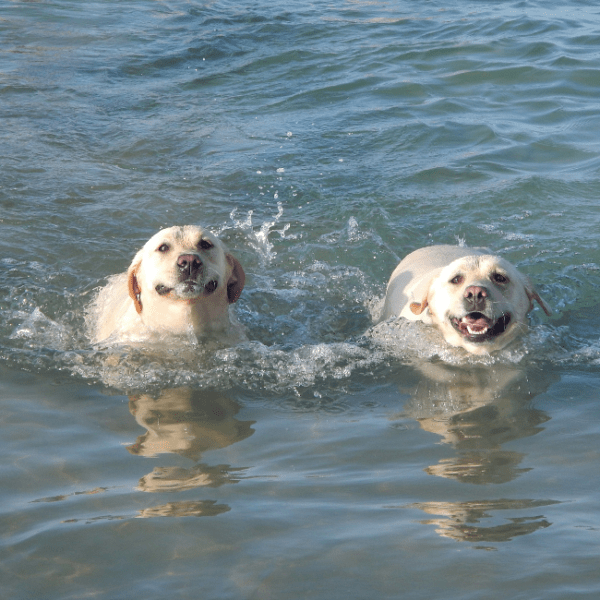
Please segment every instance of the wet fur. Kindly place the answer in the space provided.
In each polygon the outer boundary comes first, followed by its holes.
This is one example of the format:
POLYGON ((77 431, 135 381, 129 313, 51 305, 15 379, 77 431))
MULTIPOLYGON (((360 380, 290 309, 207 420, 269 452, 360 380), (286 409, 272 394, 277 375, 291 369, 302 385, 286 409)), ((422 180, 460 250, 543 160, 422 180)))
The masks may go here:
POLYGON ((210 336, 232 341, 242 336, 241 328, 230 320, 229 305, 237 301, 245 284, 245 274, 239 261, 228 252, 222 242, 213 234, 197 226, 167 228, 154 235, 135 256, 127 272, 111 277, 107 285, 101 289, 89 312, 93 339, 98 342, 109 338, 114 341, 136 341, 163 334, 185 335, 192 333, 199 337, 210 336), (178 263, 182 257, 193 257, 195 268, 184 271, 178 263))
POLYGON ((551 314, 527 278, 523 275, 509 262, 483 248, 470 248, 455 246, 432 246, 417 250, 403 259, 393 272, 388 284, 382 316, 382 321, 397 315, 413 321, 417 320, 438 327, 449 345, 462 347, 474 354, 487 354, 501 349, 518 337, 526 328, 526 315, 532 309, 534 300, 540 304, 546 313, 551 314), (456 327, 457 322, 466 330, 463 320, 476 312, 492 323, 499 323, 494 330, 491 326, 485 336, 469 335, 456 327), (481 310, 468 310, 465 299, 468 288, 476 288, 487 291, 486 301, 481 310), (509 323, 504 330, 503 315, 510 315, 509 323), (503 278, 507 282, 497 282, 503 278))

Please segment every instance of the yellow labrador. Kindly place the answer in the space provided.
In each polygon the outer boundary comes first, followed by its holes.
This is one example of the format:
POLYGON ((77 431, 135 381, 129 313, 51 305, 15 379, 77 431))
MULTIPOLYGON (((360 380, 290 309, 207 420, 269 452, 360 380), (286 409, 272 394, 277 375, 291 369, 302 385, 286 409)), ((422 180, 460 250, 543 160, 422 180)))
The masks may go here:
POLYGON ((90 311, 94 340, 100 341, 110 338, 115 341, 137 341, 154 335, 172 334, 179 335, 193 333, 200 337, 209 335, 231 341, 242 336, 238 325, 230 322, 229 305, 237 301, 245 284, 244 270, 238 260, 228 253, 224 245, 215 235, 196 226, 166 228, 154 235, 135 256, 127 272, 111 277, 106 287, 101 289, 90 311))
POLYGON ((551 313, 526 277, 507 261, 483 248, 470 248, 446 245, 439 245, 419 249, 405 257, 392 273, 387 289, 382 320, 398 315, 414 321, 418 320, 438 327, 449 344, 462 347, 474 354, 485 354, 499 350, 515 339, 525 329, 526 317, 536 299, 547 314, 551 313))

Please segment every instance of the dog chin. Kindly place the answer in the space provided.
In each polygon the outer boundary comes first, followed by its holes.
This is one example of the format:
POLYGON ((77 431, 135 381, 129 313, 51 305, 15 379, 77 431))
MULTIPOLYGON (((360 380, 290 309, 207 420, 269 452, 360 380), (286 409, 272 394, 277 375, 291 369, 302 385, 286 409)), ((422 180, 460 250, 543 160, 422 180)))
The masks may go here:
POLYGON ((488 356, 500 350, 511 343, 514 338, 515 329, 511 328, 509 332, 483 341, 473 342, 467 337, 459 334, 452 326, 448 325, 442 329, 442 334, 446 343, 456 348, 462 348, 472 355, 481 356, 488 356))

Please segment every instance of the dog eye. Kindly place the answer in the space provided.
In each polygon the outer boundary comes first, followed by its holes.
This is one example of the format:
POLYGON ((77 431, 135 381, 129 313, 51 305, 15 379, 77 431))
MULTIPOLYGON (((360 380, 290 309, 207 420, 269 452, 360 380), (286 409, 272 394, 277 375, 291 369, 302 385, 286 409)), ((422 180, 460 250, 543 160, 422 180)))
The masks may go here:
POLYGON ((213 246, 213 244, 207 240, 205 239, 201 239, 198 245, 201 249, 206 250, 208 250, 212 248, 213 246))
POLYGON ((492 276, 493 281, 497 283, 504 284, 508 282, 508 278, 503 275, 499 273, 494 273, 492 276))
POLYGON ((168 252, 170 248, 168 244, 164 243, 158 247, 158 251, 162 253, 168 252))
POLYGON ((451 284, 458 285, 462 284, 464 281, 464 276, 460 275, 458 275, 453 278, 450 281, 451 284))

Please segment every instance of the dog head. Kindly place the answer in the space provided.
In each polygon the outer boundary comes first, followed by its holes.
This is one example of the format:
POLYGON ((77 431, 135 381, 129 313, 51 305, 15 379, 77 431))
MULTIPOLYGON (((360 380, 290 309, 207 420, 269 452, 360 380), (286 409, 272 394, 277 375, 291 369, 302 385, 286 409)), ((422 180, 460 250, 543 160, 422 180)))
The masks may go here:
POLYGON ((237 301, 244 286, 245 276, 242 266, 232 255, 227 252, 222 242, 213 234, 199 227, 193 226, 165 228, 153 236, 136 255, 127 273, 129 294, 134 302, 137 312, 144 318, 144 313, 149 310, 153 312, 165 310, 168 305, 185 305, 192 306, 198 304, 216 307, 223 306, 237 301))
POLYGON ((433 324, 439 327, 448 343, 455 346, 461 346, 475 354, 483 354, 499 350, 516 338, 525 327, 527 314, 532 308, 535 299, 547 314, 551 313, 526 277, 507 261, 497 256, 489 255, 474 255, 457 259, 445 267, 436 271, 430 282, 426 296, 420 303, 412 303, 410 309, 416 315, 428 308, 433 324))

